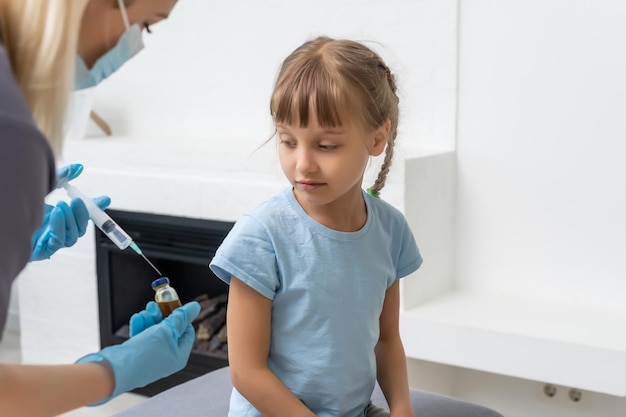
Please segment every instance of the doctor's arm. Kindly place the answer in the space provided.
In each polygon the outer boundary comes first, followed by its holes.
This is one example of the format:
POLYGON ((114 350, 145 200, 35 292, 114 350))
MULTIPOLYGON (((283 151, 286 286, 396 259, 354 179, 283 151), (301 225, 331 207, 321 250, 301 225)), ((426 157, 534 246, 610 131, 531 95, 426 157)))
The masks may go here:
POLYGON ((229 293, 229 300, 227 312, 227 320, 229 359, 229 364, 233 386, 263 415, 267 417, 316 417, 313 413, 292 393, 268 367, 268 359, 271 330, 271 315, 272 301, 259 293, 235 277, 231 277, 229 293))
POLYGON ((155 302, 150 302, 145 310, 131 317, 132 337, 121 344, 107 347, 98 352, 81 358, 76 364, 64 365, 36 365, 0 364, 0 416, 23 417, 50 417, 86 405, 97 405, 103 403, 120 394, 148 384, 180 370, 185 366, 189 357, 195 336, 192 322, 201 310, 198 302, 191 302, 176 309, 168 318, 162 319, 155 302))
POLYGON ((65 365, 36 365, 0 364, 0 415, 17 417, 26 416, 34 417, 47 416, 53 416, 92 403, 109 396, 112 392, 115 383, 113 373, 107 367, 94 363, 65 365))
POLYGON ((399 281, 397 280, 387 289, 380 319, 380 336, 375 349, 377 368, 377 379, 384 395, 390 407, 391 417, 413 417, 414 415, 410 398, 405 354, 399 331, 399 308, 400 304, 399 281))

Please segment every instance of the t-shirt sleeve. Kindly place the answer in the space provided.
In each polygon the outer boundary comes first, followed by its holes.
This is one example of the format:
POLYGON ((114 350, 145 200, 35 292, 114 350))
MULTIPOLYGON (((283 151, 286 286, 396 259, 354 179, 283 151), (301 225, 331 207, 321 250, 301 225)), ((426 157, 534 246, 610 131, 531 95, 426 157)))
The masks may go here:
POLYGON ((275 250, 268 230, 259 221, 245 214, 233 227, 218 249, 209 266, 214 273, 225 282, 230 284, 231 277, 233 276, 245 283, 266 298, 273 299, 280 286, 275 250))
POLYGON ((401 234, 401 244, 399 254, 398 264, 396 279, 402 278, 417 270, 422 265, 422 258, 418 248, 413 234, 408 224, 405 219, 401 234))

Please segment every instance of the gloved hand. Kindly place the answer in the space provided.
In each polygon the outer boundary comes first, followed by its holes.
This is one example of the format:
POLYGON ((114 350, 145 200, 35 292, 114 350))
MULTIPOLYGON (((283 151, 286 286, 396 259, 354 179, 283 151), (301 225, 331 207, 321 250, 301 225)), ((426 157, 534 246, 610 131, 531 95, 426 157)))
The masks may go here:
MULTIPOLYGON (((84 203, 81 199, 75 198, 68 204, 62 201, 55 206, 45 205, 42 225, 34 234, 32 238, 32 246, 31 261, 47 259, 58 250, 64 247, 69 247, 75 244, 79 237, 85 234, 89 218, 87 210, 84 203)), ((80 164, 71 164, 57 169, 57 189, 66 182, 75 179, 82 171, 84 167, 80 164)), ((109 206, 111 199, 107 196, 94 197, 94 201, 100 208, 104 209, 109 206)))
MULTIPOLYGON (((200 304, 194 301, 178 308, 167 317, 158 323, 148 327, 133 337, 121 344, 107 347, 96 353, 88 355, 78 360, 77 363, 106 361, 111 365, 115 380, 115 387, 111 396, 93 405, 99 405, 120 394, 148 384, 180 370, 186 365, 195 337, 195 332, 191 323, 198 315, 200 311, 200 304)), ((147 318, 153 313, 146 313, 147 318)))
POLYGON ((146 304, 146 309, 140 312, 136 313, 131 316, 129 324, 130 326, 130 335, 131 337, 135 336, 143 331, 148 328, 162 321, 162 314, 159 308, 157 303, 155 301, 151 301, 146 304))

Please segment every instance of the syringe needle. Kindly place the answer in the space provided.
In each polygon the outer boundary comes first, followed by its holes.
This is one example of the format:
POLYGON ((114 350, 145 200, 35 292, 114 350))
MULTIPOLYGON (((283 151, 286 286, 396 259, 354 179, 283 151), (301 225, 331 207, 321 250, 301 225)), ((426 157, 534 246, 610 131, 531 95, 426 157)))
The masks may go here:
POLYGON ((143 254, 141 250, 135 242, 131 242, 129 246, 138 254, 142 256, 145 260, 159 275, 160 276, 162 276, 161 272, 155 267, 155 265, 150 262, 147 257, 143 254))
POLYGON ((155 267, 155 265, 150 262, 146 256, 142 253, 139 254, 146 260, 146 262, 160 275, 158 276, 162 276, 161 272, 155 267))

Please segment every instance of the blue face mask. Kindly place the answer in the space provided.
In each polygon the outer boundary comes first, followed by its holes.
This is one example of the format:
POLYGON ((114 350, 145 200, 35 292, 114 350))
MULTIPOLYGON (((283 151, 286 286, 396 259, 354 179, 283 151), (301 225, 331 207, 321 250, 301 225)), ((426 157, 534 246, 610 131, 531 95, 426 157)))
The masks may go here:
POLYGON ((143 49, 142 30, 138 24, 129 25, 125 7, 122 0, 118 0, 120 10, 126 29, 114 47, 98 59, 91 69, 88 69, 81 57, 77 55, 75 74, 75 90, 79 90, 95 86, 108 77, 130 59, 143 49))

